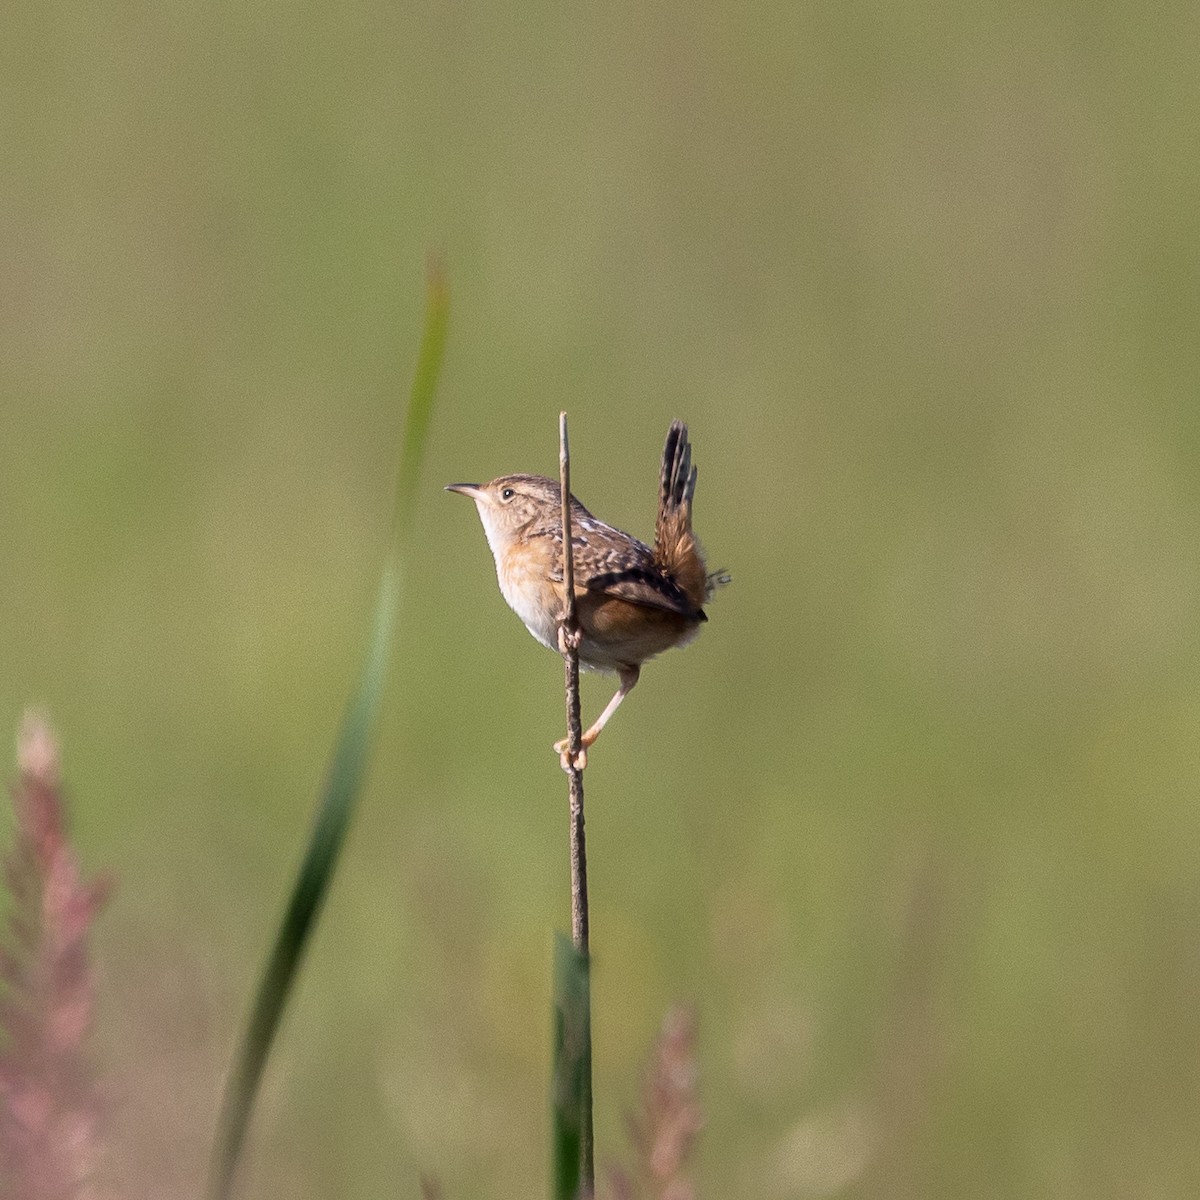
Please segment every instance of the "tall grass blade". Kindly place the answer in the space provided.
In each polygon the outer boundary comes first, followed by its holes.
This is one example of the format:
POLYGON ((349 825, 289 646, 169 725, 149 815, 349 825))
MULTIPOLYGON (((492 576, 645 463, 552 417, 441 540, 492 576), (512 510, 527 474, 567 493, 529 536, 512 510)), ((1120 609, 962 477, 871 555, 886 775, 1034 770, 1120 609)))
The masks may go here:
POLYGON ((227 1087, 218 1125, 209 1181, 209 1196, 214 1200, 229 1198, 262 1074, 303 954, 327 890, 361 789, 377 720, 401 592, 403 558, 412 518, 413 503, 447 332, 449 301, 444 276, 438 264, 432 262, 428 271, 423 339, 411 391, 398 471, 397 497, 389 548, 378 590, 367 652, 336 743, 310 840, 282 921, 269 956, 227 1087))
POLYGON ((564 934, 556 934, 554 961, 554 1029, 552 1103, 553 1169, 553 1200, 581 1200, 582 1166, 585 1115, 590 1112, 591 1096, 590 974, 588 961, 564 934))

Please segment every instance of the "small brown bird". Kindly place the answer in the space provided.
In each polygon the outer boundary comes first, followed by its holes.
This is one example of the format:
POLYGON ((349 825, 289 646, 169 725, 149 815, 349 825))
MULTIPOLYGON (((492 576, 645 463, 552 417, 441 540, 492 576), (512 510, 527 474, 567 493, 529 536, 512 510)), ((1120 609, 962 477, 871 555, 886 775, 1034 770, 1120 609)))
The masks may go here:
MULTIPOLYGON (((663 453, 654 547, 596 519, 575 497, 571 496, 571 526, 577 615, 581 633, 579 661, 584 668, 617 673, 621 684, 614 697, 582 738, 581 768, 586 762, 586 751, 638 680, 641 664, 667 649, 689 643, 707 619, 702 606, 717 585, 728 581, 724 574, 707 575, 702 549, 691 528, 691 510, 697 475, 685 424, 674 420, 668 432, 663 453)), ((486 484, 451 484, 446 488, 474 499, 495 561, 499 585, 505 599, 539 643, 559 650, 558 630, 564 614, 561 489, 559 483, 541 475, 504 475, 486 484)), ((567 766, 566 740, 554 745, 567 766)))

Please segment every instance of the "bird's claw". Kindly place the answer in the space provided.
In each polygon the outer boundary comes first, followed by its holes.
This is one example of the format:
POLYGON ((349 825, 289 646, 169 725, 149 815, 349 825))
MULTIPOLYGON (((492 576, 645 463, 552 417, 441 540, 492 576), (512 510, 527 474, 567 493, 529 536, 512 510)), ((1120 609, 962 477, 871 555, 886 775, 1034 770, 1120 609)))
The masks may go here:
POLYGON ((582 641, 582 631, 577 628, 569 631, 565 623, 560 623, 558 627, 558 643, 560 651, 564 655, 570 651, 578 651, 582 641))
POLYGON ((553 749, 559 754, 562 771, 569 773, 573 770, 581 771, 587 767, 587 746, 582 746, 575 757, 574 763, 572 764, 568 741, 568 739, 562 739, 555 743, 553 749))

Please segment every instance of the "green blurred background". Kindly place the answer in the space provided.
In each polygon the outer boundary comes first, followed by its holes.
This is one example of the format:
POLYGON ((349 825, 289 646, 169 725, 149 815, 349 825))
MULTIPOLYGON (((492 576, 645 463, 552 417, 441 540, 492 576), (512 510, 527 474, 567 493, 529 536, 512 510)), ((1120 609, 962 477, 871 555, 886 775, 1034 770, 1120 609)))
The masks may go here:
MULTIPOLYGON (((443 252, 453 293, 452 332, 419 509, 404 628, 371 779, 252 1129, 246 1194, 266 1198, 416 1196, 418 1171, 436 1173, 450 1199, 547 1194, 550 933, 568 924, 565 787, 550 745, 562 726, 561 669, 503 605, 476 515, 442 483, 555 468, 557 411, 570 410, 576 493, 605 519, 649 536, 661 439, 672 416, 689 420, 701 473, 695 516, 713 563, 734 572, 697 644, 652 665, 594 755, 589 784, 599 1162, 631 1159, 623 1124, 662 1013, 678 998, 698 1006, 705 1117, 695 1175, 706 1197, 1182 1197, 1200 1194, 1200 662, 1195 616, 1200 530, 1199 12, 1194 5, 686 4, 397 6, 368 0, 204 6, 12 0, 0 39, 0 726, 14 729, 27 701, 46 705, 61 734, 85 863, 120 876, 96 943, 103 992, 95 1049, 114 1099, 109 1172, 130 1198, 196 1195, 225 1070, 296 862, 359 656, 387 535, 397 436, 420 327, 425 251, 443 252)), ((610 681, 589 680, 585 716, 608 699, 610 681)))

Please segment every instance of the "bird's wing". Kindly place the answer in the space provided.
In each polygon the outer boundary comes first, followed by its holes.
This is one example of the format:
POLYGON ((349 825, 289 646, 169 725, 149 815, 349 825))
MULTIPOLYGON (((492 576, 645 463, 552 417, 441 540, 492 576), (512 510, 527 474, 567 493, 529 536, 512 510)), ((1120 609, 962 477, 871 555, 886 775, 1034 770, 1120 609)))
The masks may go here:
POLYGON ((685 593, 671 580, 656 570, 648 572, 629 567, 591 576, 583 587, 575 589, 580 593, 602 594, 644 607, 675 613, 700 620, 705 619, 703 611, 695 608, 685 593))
MULTIPOLYGON (((662 571, 649 546, 598 521, 590 515, 572 530, 576 595, 604 595, 642 606, 703 620, 704 615, 673 580, 662 571)), ((552 568, 551 577, 556 582, 563 581, 561 560, 552 568)), ((561 546, 561 533, 554 540, 561 546)))

